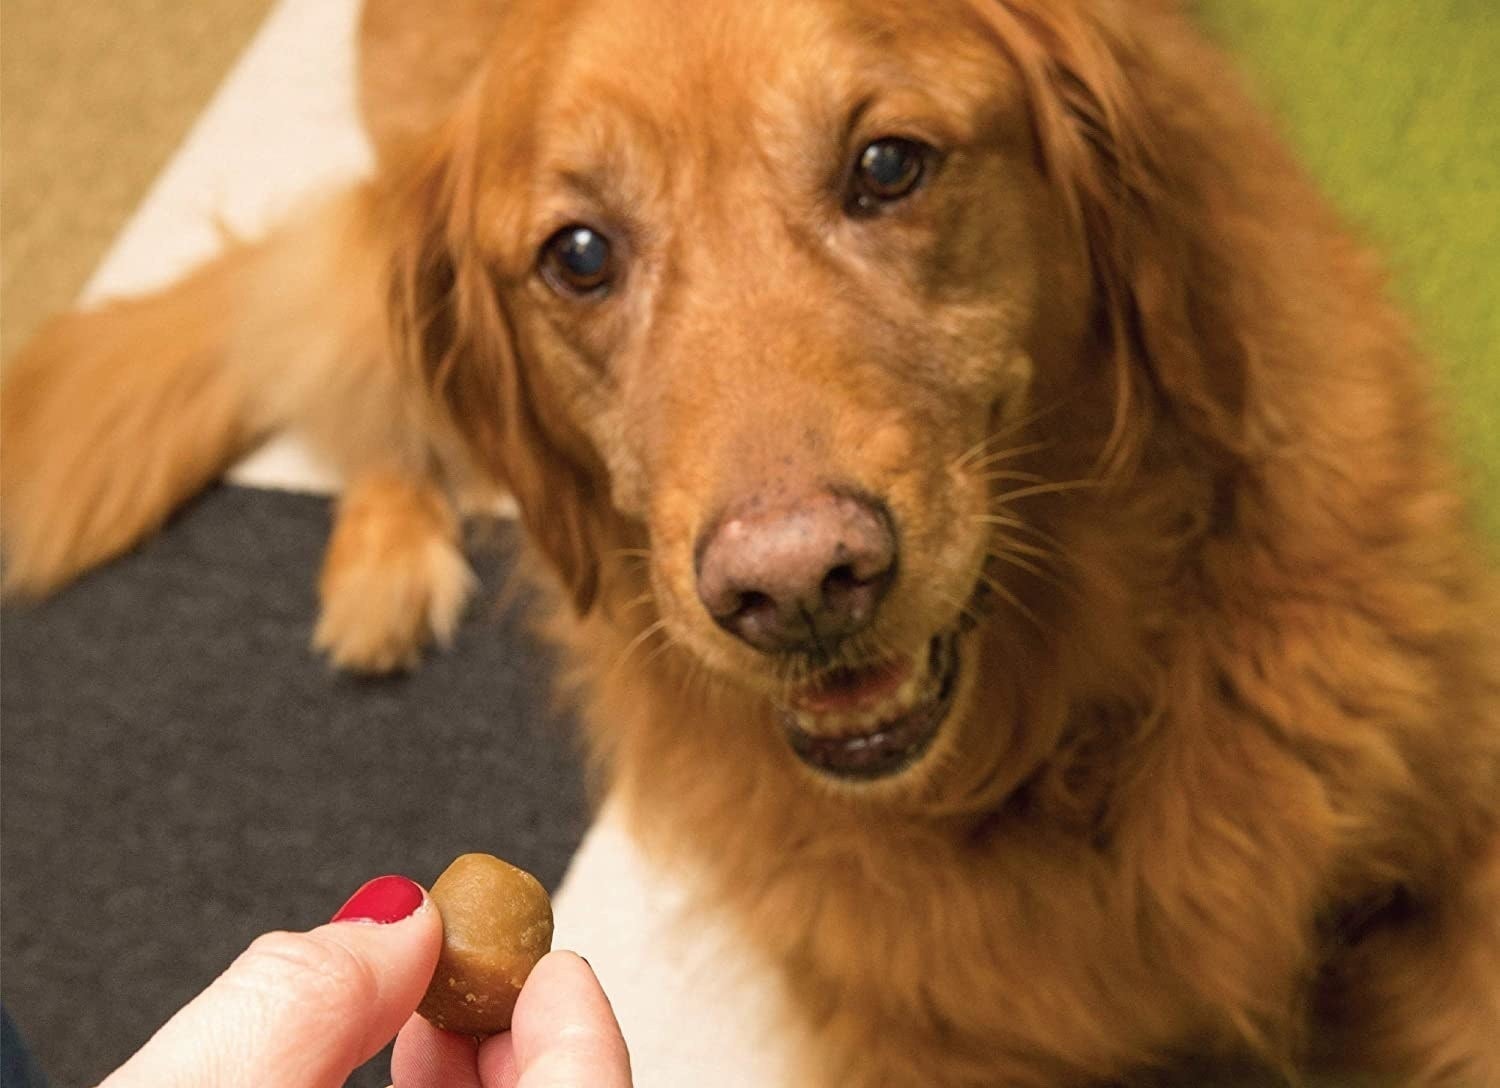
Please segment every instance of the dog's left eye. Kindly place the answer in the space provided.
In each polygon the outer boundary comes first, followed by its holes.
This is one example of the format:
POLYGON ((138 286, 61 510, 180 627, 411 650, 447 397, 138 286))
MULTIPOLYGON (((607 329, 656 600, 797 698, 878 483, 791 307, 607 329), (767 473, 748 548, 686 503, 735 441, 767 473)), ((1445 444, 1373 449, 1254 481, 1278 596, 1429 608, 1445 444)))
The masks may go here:
POLYGON ((610 242, 604 235, 585 225, 575 224, 561 229, 543 245, 540 257, 540 267, 545 277, 554 288, 574 295, 589 295, 606 289, 614 277, 614 259, 610 242))
POLYGON ((869 215, 879 211, 882 206, 903 199, 915 191, 924 179, 932 149, 928 145, 905 138, 889 137, 872 142, 863 148, 855 161, 847 207, 850 214, 869 215))

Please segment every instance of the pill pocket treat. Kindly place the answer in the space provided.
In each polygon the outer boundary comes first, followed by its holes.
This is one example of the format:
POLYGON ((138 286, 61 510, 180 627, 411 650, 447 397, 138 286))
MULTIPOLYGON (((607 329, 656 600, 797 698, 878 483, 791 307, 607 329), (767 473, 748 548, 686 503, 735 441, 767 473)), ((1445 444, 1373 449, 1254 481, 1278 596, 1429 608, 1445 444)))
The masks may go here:
POLYGON ((483 1037, 508 1030, 516 1000, 532 968, 551 949, 553 918, 549 896, 534 876, 491 855, 471 852, 456 859, 433 884, 429 895, 441 914, 444 932, 442 951, 432 980, 417 1012, 443 1030, 483 1037))

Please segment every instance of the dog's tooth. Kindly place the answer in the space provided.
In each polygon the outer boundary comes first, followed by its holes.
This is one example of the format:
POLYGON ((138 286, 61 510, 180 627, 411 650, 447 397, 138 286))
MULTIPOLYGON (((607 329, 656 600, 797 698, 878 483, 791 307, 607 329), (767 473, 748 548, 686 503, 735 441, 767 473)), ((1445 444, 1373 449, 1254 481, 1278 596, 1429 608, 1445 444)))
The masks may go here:
POLYGON ((924 697, 926 691, 933 681, 930 658, 930 653, 924 652, 918 655, 910 674, 902 688, 902 700, 909 705, 913 705, 924 697))
POLYGON ((910 665, 899 685, 872 705, 823 710, 792 708, 793 720, 803 731, 815 736, 844 738, 852 743, 858 738, 867 738, 934 700, 938 696, 940 679, 933 668, 930 652, 913 655, 910 665))
POLYGON ((836 736, 847 732, 854 725, 848 712, 830 712, 819 715, 817 719, 817 729, 821 734, 836 736))
POLYGON ((931 683, 931 678, 924 673, 921 677, 914 681, 911 689, 906 696, 906 702, 909 707, 922 701, 931 683))

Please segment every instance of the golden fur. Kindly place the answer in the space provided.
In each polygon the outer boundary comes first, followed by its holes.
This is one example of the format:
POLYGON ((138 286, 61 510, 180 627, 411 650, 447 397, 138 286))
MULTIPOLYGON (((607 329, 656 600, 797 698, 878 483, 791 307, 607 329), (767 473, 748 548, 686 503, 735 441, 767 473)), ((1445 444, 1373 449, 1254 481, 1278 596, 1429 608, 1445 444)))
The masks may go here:
POLYGON ((350 482, 324 572, 320 645, 350 668, 391 668, 452 629, 470 582, 457 547, 452 496, 504 488, 517 498, 542 581, 561 590, 550 633, 568 652, 597 764, 649 845, 702 866, 718 901, 781 967, 812 1039, 807 1085, 1040 1086, 1119 1083, 1187 1054, 1253 1059, 1287 1075, 1319 1065, 1387 1071, 1402 1085, 1500 1085, 1500 619, 1433 422, 1428 375, 1375 270, 1182 15, 1156 0, 771 0, 740 6, 633 0, 370 0, 361 101, 380 154, 375 177, 157 296, 63 319, 13 363, 4 384, 3 535, 10 586, 40 592, 128 547, 268 428, 296 426, 344 469, 350 482), (897 777, 857 787, 823 781, 795 761, 778 728, 777 698, 817 665, 759 655, 715 627, 694 596, 693 543, 719 510, 748 496, 833 480, 884 498, 900 531, 901 573, 873 628, 843 653, 854 662, 964 628, 957 700, 930 753, 897 777), (918 196, 889 216, 857 224, 841 216, 835 191, 850 144, 896 132, 943 148, 942 165, 918 196), (535 276, 536 249, 560 225, 607 222, 628 249, 624 283, 603 302, 563 298, 535 276))

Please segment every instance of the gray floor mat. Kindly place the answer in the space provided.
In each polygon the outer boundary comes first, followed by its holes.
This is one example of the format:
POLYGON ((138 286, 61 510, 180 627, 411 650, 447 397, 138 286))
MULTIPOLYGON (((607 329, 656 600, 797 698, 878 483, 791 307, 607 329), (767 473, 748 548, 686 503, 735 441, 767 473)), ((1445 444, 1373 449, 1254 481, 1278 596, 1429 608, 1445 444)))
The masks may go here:
MULTIPOLYGON (((568 721, 550 710, 549 659, 528 632, 527 601, 496 604, 515 538, 508 527, 455 647, 400 680, 358 680, 334 673, 307 649, 315 614, 314 582, 330 518, 323 499, 225 487, 203 496, 147 545, 37 606, 7 606, 0 621, 0 892, 3 999, 56 1088, 96 1083, 262 930, 319 925, 366 877, 398 871, 428 883, 459 852, 482 849, 507 857, 555 887, 587 824, 582 774, 568 721)), ((358 1072, 349 1084, 379 1088, 389 1083, 382 1058, 358 1072)))

